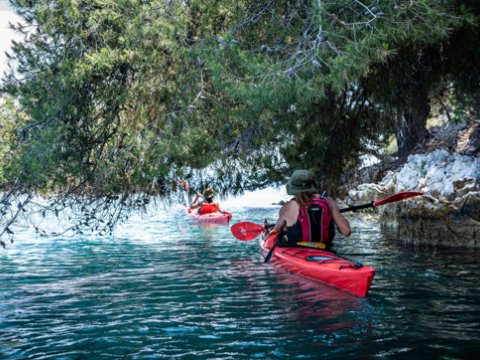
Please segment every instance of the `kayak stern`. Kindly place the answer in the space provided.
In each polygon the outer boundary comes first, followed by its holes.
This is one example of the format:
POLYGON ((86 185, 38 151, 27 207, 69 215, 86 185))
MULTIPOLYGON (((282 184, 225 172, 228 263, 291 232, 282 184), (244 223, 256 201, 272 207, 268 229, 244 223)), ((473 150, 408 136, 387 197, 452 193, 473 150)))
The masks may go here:
MULTIPOLYGON (((289 247, 276 246, 274 250, 270 261, 275 265, 280 267, 288 271, 302 276, 308 278, 319 281, 360 297, 366 296, 371 285, 375 274, 375 269, 345 259, 331 252, 319 249, 299 246, 289 247)), ((269 252, 276 241, 276 234, 269 235, 264 233, 264 237, 260 240, 260 243, 264 256, 269 252)))

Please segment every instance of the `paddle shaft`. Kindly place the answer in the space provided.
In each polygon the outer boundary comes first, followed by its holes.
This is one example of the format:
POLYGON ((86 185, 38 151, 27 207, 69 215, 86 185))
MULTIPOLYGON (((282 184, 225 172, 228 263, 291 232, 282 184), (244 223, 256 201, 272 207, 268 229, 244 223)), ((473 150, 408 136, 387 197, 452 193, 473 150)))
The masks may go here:
POLYGON ((406 192, 401 192, 390 196, 384 199, 370 202, 371 203, 356 206, 343 209, 340 209, 341 214, 343 212, 354 211, 367 208, 374 207, 404 200, 410 198, 423 195, 423 192, 416 192, 408 191, 406 192))
POLYGON ((200 197, 205 200, 205 198, 202 194, 197 191, 193 189, 187 184, 183 181, 179 179, 177 179, 177 182, 186 190, 190 190, 200 197))
POLYGON ((375 207, 373 200, 371 203, 360 205, 352 207, 341 209, 339 210, 341 214, 342 213, 352 211, 356 211, 362 209, 368 208, 375 207))
POLYGON ((275 243, 269 251, 265 258, 264 259, 264 263, 268 263, 269 262, 278 243, 276 241, 275 243))

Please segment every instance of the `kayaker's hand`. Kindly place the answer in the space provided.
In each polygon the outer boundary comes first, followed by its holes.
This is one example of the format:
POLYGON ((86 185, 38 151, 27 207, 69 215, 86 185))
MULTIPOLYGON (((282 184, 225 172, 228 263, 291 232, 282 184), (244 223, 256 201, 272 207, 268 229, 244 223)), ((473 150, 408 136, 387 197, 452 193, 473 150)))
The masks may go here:
POLYGON ((330 210, 334 209, 339 210, 338 205, 335 200, 332 199, 334 198, 332 198, 328 196, 328 197, 325 198, 327 199, 330 210))
POLYGON ((276 234, 278 233, 274 230, 276 229, 273 229, 269 231, 269 236, 276 234))

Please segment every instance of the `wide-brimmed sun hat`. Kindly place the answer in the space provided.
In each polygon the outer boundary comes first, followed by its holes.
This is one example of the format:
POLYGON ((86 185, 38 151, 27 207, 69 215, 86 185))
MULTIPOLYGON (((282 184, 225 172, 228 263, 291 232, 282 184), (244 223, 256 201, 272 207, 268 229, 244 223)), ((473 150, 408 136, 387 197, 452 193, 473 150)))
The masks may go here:
POLYGON ((209 187, 210 188, 205 189, 204 194, 205 198, 211 198, 213 197, 215 193, 214 189, 209 187))
POLYGON ((313 174, 307 170, 295 170, 290 179, 286 185, 287 193, 289 195, 295 195, 301 192, 308 192, 313 193, 318 192, 313 174))

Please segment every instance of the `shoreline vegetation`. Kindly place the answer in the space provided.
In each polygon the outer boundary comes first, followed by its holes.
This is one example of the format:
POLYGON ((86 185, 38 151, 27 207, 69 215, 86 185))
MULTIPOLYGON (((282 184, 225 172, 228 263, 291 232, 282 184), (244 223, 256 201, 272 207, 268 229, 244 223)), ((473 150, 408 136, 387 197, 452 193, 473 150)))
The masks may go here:
POLYGON ((480 242, 479 178, 480 58, 480 5, 475 1, 446 0, 390 1, 368 3, 346 0, 332 2, 300 1, 127 1, 37 1, 11 0, 12 9, 24 20, 11 26, 23 40, 13 42, 8 57, 11 66, 5 74, 0 89, 0 244, 4 246, 15 238, 16 228, 28 225, 32 216, 48 216, 69 213, 72 232, 108 233, 134 211, 145 209, 153 197, 175 202, 182 191, 174 181, 180 177, 196 189, 215 188, 219 196, 235 195, 283 183, 296 168, 312 169, 323 188, 349 205, 402 190, 424 191, 427 196, 380 210, 382 223, 397 225, 399 239, 438 245, 476 247, 480 242), (361 166, 368 157, 379 162, 368 169, 361 166), (33 201, 39 195, 49 197, 42 206, 33 201))

